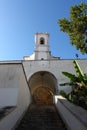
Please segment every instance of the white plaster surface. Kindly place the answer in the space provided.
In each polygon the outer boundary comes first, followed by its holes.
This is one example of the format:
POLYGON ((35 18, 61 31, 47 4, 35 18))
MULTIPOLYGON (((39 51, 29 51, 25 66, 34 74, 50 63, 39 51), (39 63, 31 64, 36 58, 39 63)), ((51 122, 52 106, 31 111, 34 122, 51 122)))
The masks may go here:
MULTIPOLYGON (((70 92, 71 88, 70 90, 70 87, 66 86, 68 87, 62 87, 61 88, 60 83, 67 82, 69 81, 69 79, 63 75, 62 76, 62 71, 65 71, 70 73, 75 74, 75 71, 73 65, 73 60, 63 60, 59 59, 61 60, 46 60, 40 61, 42 60, 27 61, 23 61, 23 64, 27 78, 28 82, 30 78, 34 73, 41 71, 46 71, 51 73, 56 77, 58 85, 57 83, 57 85, 59 90, 65 90, 66 92, 70 92)), ((87 60, 85 59, 83 60, 77 60, 77 61, 79 64, 84 73, 87 73, 87 60)))
POLYGON ((0 88, 0 107, 9 106, 16 106, 17 104, 17 103, 18 89, 16 88, 0 88))
POLYGON ((0 89, 2 89, 3 95, 0 95, 0 104, 2 104, 2 101, 6 107, 8 105, 14 106, 14 104, 16 108, 10 113, 6 116, 0 120, 0 130, 11 130, 16 127, 14 126, 17 124, 18 120, 20 120, 27 109, 29 105, 31 102, 31 98, 30 93, 26 79, 23 69, 22 64, 2 64, 4 65, 0 65, 0 72, 3 72, 1 73, 0 74, 0 78, 1 78, 0 80, 3 79, 0 85, 0 89), (4 79, 7 82, 5 83, 4 84, 4 79))
POLYGON ((55 104, 58 111, 62 118, 65 123, 66 127, 67 125, 68 130, 87 130, 87 111, 83 109, 82 108, 75 105, 69 102, 64 98, 61 96, 55 96, 55 104))

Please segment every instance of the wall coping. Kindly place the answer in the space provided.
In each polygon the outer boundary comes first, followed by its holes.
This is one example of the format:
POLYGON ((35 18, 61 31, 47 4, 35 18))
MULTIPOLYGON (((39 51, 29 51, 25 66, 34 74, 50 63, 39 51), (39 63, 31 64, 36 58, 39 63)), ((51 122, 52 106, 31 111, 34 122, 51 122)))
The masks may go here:
POLYGON ((74 105, 76 104, 71 103, 65 98, 61 96, 58 96, 58 100, 72 113, 75 117, 87 127, 87 111, 79 106, 74 105))

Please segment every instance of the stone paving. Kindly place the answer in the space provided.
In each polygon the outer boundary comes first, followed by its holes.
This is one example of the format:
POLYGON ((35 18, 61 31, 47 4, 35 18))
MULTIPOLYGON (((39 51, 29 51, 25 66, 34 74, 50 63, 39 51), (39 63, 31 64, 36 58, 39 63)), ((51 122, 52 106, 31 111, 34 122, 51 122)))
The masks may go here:
POLYGON ((24 117, 17 128, 14 130, 67 130, 65 127, 65 126, 60 117, 57 111, 56 112, 56 108, 52 105, 31 105, 26 113, 24 117))

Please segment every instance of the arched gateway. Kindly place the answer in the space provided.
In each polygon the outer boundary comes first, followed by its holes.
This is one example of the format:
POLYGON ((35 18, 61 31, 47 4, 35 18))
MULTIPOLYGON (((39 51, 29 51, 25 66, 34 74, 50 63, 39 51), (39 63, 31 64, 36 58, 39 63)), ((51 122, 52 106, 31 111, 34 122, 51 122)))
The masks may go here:
POLYGON ((29 82, 30 89, 31 93, 32 99, 33 102, 39 104, 53 104, 53 95, 57 94, 57 81, 55 77, 52 73, 45 71, 40 71, 36 73, 35 73, 30 77, 29 82))

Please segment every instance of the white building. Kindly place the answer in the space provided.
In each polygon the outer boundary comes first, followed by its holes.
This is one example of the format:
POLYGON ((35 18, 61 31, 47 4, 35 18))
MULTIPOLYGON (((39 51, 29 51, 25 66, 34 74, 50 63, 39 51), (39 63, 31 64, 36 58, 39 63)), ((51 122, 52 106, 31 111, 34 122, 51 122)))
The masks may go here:
MULTIPOLYGON (((57 95, 61 89, 63 89, 67 92, 71 91, 70 90, 68 86, 63 88, 64 87, 60 87, 60 83, 63 82, 67 82, 68 79, 66 78, 62 75, 62 71, 66 71, 71 73, 75 73, 74 70, 73 64, 73 60, 66 59, 68 60, 61 59, 58 57, 53 57, 51 54, 51 52, 49 46, 49 34, 47 33, 36 33, 35 36, 35 49, 34 53, 30 56, 25 56, 23 60, 21 61, 12 61, 8 62, 4 61, 5 62, 0 62, 0 107, 9 106, 16 106, 16 108, 15 110, 6 121, 2 122, 0 122, 0 129, 4 130, 5 129, 1 127, 5 127, 4 123, 5 124, 9 125, 9 130, 13 127, 9 121, 7 120, 11 120, 12 122, 13 115, 15 115, 14 122, 13 120, 14 124, 21 116, 27 108, 31 102, 41 104, 52 104, 54 95, 57 95)), ((78 62, 84 73, 87 73, 87 59, 78 59, 78 62)))
MULTIPOLYGON (((36 33, 35 36, 35 50, 33 54, 33 55, 25 57, 24 58, 23 64, 26 75, 30 90, 32 97, 35 102, 44 102, 48 103, 49 102, 53 102, 53 95, 57 95, 59 92, 59 90, 63 89, 67 92, 71 91, 70 90, 70 87, 60 87, 59 83, 60 84, 62 82, 66 82, 67 80, 67 78, 66 78, 62 75, 62 71, 67 71, 73 73, 74 73, 73 62, 73 60, 62 60, 58 57, 53 57, 51 54, 51 52, 49 46, 49 34, 47 33, 36 33), (51 98, 48 98, 49 97, 51 98), (48 101, 49 100, 51 101, 48 101)), ((87 60, 78 60, 79 63, 84 72, 87 72, 87 66, 86 68, 87 60)))

